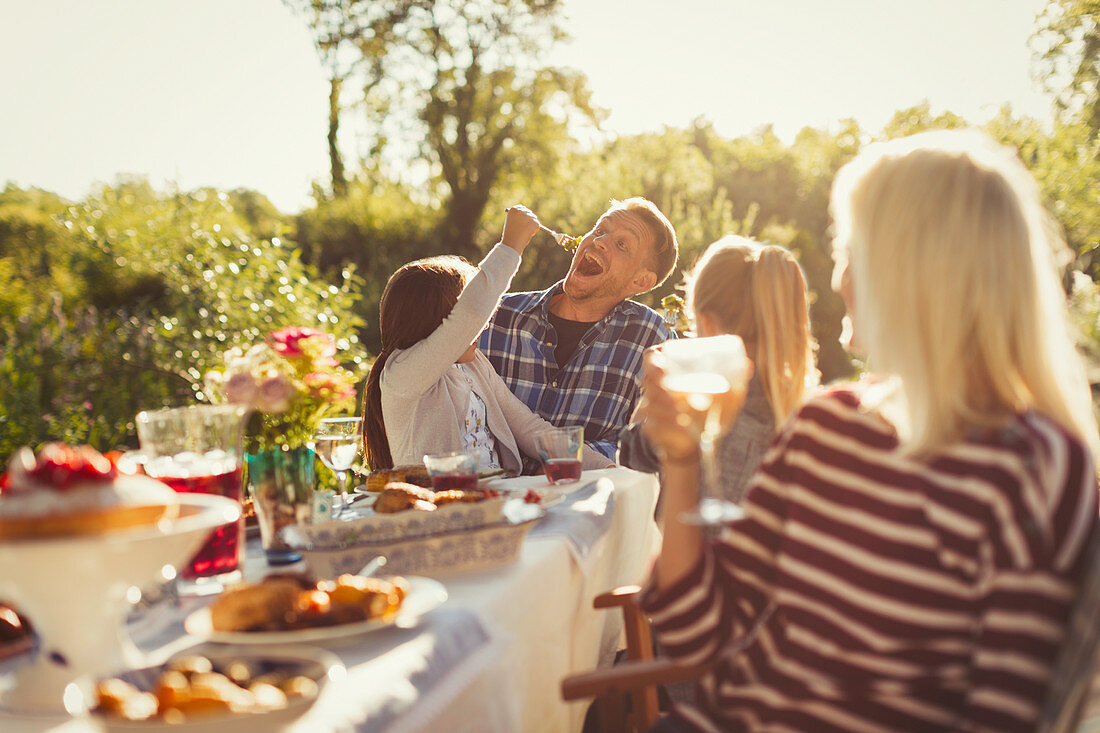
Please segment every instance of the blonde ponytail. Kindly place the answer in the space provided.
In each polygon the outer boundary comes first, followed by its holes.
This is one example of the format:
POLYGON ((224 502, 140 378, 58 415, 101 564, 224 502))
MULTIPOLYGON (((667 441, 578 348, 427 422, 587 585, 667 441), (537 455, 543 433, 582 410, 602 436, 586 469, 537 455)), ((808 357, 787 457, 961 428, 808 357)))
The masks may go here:
POLYGON ((814 364, 815 343, 811 334, 804 276, 794 256, 786 249, 776 246, 765 246, 759 250, 753 272, 753 304, 758 342, 756 368, 778 424, 784 422, 803 400, 807 388, 818 385, 818 372, 814 364))
POLYGON ((785 422, 804 399, 807 389, 818 384, 818 374, 814 360, 815 344, 810 331, 805 278, 794 256, 786 249, 773 245, 763 246, 751 239, 730 235, 718 240, 708 247, 688 277, 687 292, 688 313, 711 315, 720 331, 742 337, 755 366, 777 423, 785 422))

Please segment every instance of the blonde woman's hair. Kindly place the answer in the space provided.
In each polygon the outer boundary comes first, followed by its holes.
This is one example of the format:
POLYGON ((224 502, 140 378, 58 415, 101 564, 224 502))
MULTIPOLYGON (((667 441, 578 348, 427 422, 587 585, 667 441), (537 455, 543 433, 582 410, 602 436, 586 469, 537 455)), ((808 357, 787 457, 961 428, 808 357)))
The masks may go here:
POLYGON ((975 131, 940 131, 872 145, 841 169, 834 183, 831 208, 836 228, 836 257, 849 265, 854 292, 853 325, 873 372, 901 377, 896 416, 891 418, 910 451, 917 453, 960 440, 976 428, 1000 427, 1019 412, 1034 408, 1055 420, 1096 451, 1100 445, 1085 369, 1070 336, 1056 258, 1066 247, 1041 204, 1037 185, 1013 152, 975 131))
POLYGON ((763 245, 746 238, 730 235, 710 244, 687 278, 687 309, 692 314, 710 313, 720 331, 740 336, 745 343, 778 424, 785 422, 804 399, 808 387, 816 386, 819 377, 814 360, 815 344, 810 329, 806 283, 802 270, 791 252, 779 246, 763 245))

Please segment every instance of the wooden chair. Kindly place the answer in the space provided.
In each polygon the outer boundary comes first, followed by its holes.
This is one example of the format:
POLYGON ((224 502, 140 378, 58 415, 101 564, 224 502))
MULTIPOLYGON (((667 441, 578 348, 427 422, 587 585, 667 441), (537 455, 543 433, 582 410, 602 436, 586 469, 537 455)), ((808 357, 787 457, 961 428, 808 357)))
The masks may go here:
POLYGON ((709 665, 688 666, 654 658, 652 636, 648 620, 635 601, 639 586, 624 586, 598 596, 592 601, 595 609, 621 608, 623 614, 627 649, 627 663, 613 667, 567 676, 561 683, 562 698, 567 701, 595 698, 597 720, 600 733, 639 733, 654 725, 659 715, 658 686, 697 679, 709 669, 709 665))
MULTIPOLYGON (((561 682, 562 696, 565 701, 595 698, 600 733, 640 733, 653 725, 658 717, 657 686, 698 679, 709 670, 707 665, 688 666, 654 658, 651 634, 647 619, 635 602, 638 586, 627 586, 595 597, 594 608, 621 608, 624 615, 628 663, 567 677, 561 682)), ((1080 725, 1100 653, 1100 524, 1093 532, 1086 550, 1085 575, 1071 612, 1065 638, 1057 658, 1037 729, 1038 733, 1074 733, 1080 725)))

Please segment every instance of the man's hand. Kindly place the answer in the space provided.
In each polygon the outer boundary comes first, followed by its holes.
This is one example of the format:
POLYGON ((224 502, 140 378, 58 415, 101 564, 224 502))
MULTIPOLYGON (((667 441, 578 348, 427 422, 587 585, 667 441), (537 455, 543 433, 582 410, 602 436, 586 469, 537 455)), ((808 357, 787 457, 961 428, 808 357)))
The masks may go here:
POLYGON ((522 205, 516 205, 507 209, 505 222, 500 242, 514 250, 521 255, 533 237, 539 230, 540 224, 536 216, 526 207, 522 205))

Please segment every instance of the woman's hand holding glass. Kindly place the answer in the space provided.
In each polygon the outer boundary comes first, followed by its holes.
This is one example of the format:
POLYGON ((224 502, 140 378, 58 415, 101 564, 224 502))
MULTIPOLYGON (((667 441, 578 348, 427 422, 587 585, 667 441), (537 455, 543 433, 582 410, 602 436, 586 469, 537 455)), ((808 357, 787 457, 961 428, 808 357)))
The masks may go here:
POLYGON ((663 463, 685 463, 701 459, 704 474, 698 507, 680 519, 700 524, 716 524, 740 518, 740 507, 721 498, 716 451, 717 442, 731 427, 743 404, 752 367, 738 338, 726 335, 718 337, 671 342, 647 355, 646 374, 639 416, 644 418, 644 431, 661 454, 663 463))

